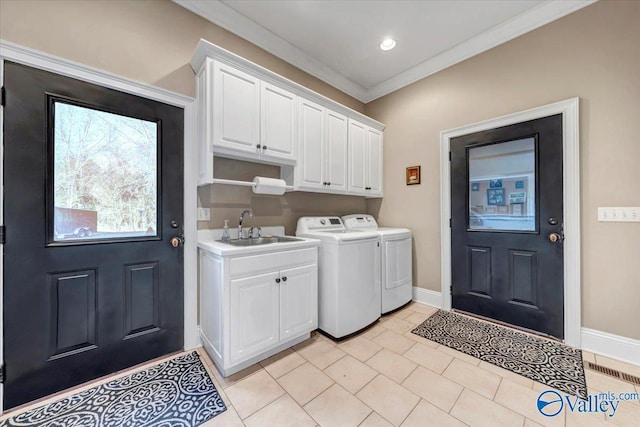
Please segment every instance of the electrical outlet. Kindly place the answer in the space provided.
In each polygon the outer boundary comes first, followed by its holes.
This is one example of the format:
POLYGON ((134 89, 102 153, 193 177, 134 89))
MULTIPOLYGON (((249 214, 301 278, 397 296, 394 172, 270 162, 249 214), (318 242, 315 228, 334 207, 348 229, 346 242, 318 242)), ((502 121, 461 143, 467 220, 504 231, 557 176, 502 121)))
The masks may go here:
POLYGON ((598 207, 598 221, 611 222, 640 222, 640 207, 598 207))
POLYGON ((200 221, 209 221, 210 219, 210 208, 197 208, 197 220, 200 221))

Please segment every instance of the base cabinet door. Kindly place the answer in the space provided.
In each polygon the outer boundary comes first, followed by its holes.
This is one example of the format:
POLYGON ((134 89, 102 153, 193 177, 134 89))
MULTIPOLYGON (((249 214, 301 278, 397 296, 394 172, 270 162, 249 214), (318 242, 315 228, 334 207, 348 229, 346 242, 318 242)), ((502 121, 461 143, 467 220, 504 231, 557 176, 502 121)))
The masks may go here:
POLYGON ((279 287, 276 281, 278 273, 274 272, 230 281, 230 358, 232 363, 247 359, 275 345, 279 340, 279 287))
POLYGON ((317 264, 280 270, 280 339, 283 340, 294 337, 317 327, 318 320, 317 315, 317 264))

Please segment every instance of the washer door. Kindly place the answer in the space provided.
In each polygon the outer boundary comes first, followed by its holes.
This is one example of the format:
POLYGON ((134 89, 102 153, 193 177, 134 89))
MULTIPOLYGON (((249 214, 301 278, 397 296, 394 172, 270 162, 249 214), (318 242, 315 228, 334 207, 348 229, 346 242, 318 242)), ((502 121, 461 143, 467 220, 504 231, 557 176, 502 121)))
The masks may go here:
POLYGON ((385 289, 393 289, 397 287, 412 283, 412 237, 392 240, 386 240, 383 242, 384 258, 384 282, 385 289))

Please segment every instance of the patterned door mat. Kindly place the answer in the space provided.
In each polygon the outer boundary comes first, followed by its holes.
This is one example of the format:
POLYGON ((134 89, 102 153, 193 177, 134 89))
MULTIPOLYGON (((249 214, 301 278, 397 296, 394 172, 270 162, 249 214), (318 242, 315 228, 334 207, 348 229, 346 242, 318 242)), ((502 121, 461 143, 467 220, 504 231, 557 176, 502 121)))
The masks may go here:
POLYGON ((525 334, 508 328, 442 310, 439 310, 412 331, 415 334, 528 378, 571 395, 576 395, 584 399, 588 398, 581 351, 559 343, 525 334))
POLYGON ((225 411, 226 407, 201 361, 198 354, 194 351, 89 389, 51 403, 24 412, 0 422, 0 427, 18 426, 63 427, 79 426, 86 427, 132 426, 159 427, 195 427, 225 411))

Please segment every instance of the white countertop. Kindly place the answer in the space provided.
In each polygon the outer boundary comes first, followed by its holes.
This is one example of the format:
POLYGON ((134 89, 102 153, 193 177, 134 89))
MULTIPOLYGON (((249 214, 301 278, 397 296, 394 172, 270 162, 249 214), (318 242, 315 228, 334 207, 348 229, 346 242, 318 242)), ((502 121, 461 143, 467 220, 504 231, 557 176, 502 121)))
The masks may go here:
MULTIPOLYGON (((261 253, 265 253, 319 246, 321 242, 316 239, 306 238, 295 236, 290 236, 301 240, 302 241, 283 242, 252 246, 236 246, 216 241, 221 239, 222 235, 222 229, 207 229, 205 230, 198 230, 198 246, 199 248, 220 256, 230 256, 261 253)), ((274 227, 262 227, 262 236, 284 236, 284 226, 276 226, 274 227)), ((237 238, 237 229, 229 228, 231 239, 237 238)))

